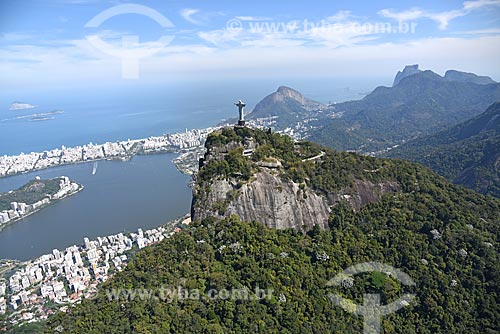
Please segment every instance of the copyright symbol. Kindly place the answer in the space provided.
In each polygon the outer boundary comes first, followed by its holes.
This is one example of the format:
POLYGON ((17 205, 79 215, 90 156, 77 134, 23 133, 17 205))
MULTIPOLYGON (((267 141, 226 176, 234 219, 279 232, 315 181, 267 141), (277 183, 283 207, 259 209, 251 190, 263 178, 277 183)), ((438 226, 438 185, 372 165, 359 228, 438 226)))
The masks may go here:
POLYGON ((226 25, 226 29, 230 32, 239 32, 243 29, 243 25, 241 21, 237 19, 232 19, 228 21, 226 25))

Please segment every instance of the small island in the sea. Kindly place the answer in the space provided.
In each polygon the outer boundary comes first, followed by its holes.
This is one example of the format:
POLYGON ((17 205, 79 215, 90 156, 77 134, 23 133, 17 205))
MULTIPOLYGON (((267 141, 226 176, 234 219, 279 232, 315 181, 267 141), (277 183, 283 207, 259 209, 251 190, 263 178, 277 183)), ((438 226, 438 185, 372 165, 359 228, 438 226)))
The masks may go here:
POLYGON ((27 119, 30 121, 38 121, 51 120, 55 119, 55 115, 65 114, 63 110, 53 110, 53 111, 42 113, 37 113, 26 115, 21 115, 14 118, 17 119, 27 119))
POLYGON ((71 181, 66 175, 52 179, 46 180, 42 180, 38 177, 34 180, 30 181, 19 189, 0 194, 0 231, 9 224, 22 219, 57 201, 77 193, 84 188, 81 184, 71 181))
POLYGON ((9 110, 15 110, 32 109, 36 107, 36 106, 28 103, 17 101, 13 101, 15 102, 12 102, 9 108, 9 110))

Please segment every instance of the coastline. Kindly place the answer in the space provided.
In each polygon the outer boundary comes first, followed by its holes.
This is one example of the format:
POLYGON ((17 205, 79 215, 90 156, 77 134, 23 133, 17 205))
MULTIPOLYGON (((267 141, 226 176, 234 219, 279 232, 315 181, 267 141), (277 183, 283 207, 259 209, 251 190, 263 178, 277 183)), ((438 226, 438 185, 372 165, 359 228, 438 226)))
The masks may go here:
POLYGON ((50 206, 64 199, 74 195, 78 193, 84 189, 84 185, 76 183, 73 183, 79 186, 76 190, 67 193, 63 196, 57 199, 49 198, 47 203, 43 204, 36 208, 16 218, 9 220, 6 222, 0 225, 0 234, 3 230, 3 229, 32 215, 40 211, 45 208, 50 206))
POLYGON ((5 155, 0 157, 0 178, 8 177, 59 166, 106 160, 117 160, 126 161, 137 155, 145 155, 167 153, 176 153, 180 154, 191 149, 202 147, 208 134, 220 128, 219 126, 202 129, 187 130, 183 133, 166 134, 162 136, 131 140, 113 143, 109 142, 102 144, 95 144, 91 143, 81 146, 67 148, 63 146, 59 149, 41 152, 32 152, 28 154, 22 153, 18 155, 9 156, 5 155))
MULTIPOLYGON (((197 171, 197 165, 198 161, 195 155, 203 151, 205 141, 209 134, 231 124, 226 121, 213 126, 200 129, 194 129, 181 132, 146 138, 96 144, 90 143, 85 145, 66 148, 65 146, 40 153, 41 152, 22 153, 18 155, 0 155, 0 178, 4 178, 59 166, 106 160, 114 160, 127 161, 138 155, 146 155, 168 153, 175 153, 180 155, 173 162, 177 169, 183 174, 192 175, 197 171)), ((274 124, 274 117, 268 118, 259 118, 247 121, 247 126, 252 126, 258 128, 268 128, 274 124)), ((286 129, 283 133, 287 133, 286 129)))

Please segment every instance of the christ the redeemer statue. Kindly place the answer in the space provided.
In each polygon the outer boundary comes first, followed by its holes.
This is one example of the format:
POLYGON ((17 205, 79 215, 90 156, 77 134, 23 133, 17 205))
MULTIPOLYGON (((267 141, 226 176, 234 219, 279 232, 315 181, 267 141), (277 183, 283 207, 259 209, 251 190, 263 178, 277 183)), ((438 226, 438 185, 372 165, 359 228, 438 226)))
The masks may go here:
POLYGON ((239 126, 243 126, 245 125, 244 114, 243 108, 247 105, 240 100, 236 103, 235 104, 239 109, 239 119, 238 124, 239 126))

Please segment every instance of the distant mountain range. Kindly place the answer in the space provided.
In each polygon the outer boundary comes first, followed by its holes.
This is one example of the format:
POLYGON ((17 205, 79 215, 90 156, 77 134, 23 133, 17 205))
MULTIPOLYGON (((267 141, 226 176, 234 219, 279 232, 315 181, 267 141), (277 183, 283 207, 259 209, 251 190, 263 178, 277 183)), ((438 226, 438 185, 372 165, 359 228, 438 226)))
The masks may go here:
POLYGON ((356 150, 367 152, 377 151, 400 143, 405 140, 434 133, 469 119, 484 111, 488 106, 500 99, 500 83, 482 84, 466 82, 470 78, 467 74, 449 75, 447 79, 429 70, 418 72, 404 77, 393 87, 378 87, 370 94, 361 100, 341 103, 334 106, 336 112, 342 112, 344 116, 339 120, 331 120, 319 129, 311 134, 310 139, 337 149, 356 150), (455 78, 460 81, 451 81, 450 77, 455 78))
POLYGON ((13 101, 15 102, 12 102, 9 108, 9 110, 16 110, 31 109, 37 107, 34 105, 32 105, 28 103, 17 101, 13 101))
POLYGON ((493 103, 500 100, 500 85, 488 77, 452 70, 447 71, 444 77, 429 70, 421 71, 417 65, 410 65, 396 75, 393 87, 378 87, 363 99, 330 105, 326 105, 308 99, 299 92, 283 86, 257 104, 253 111, 248 115, 248 119, 276 116, 276 129, 293 128, 298 122, 307 123, 308 127, 304 129, 303 135, 311 140, 336 149, 357 151, 375 154, 380 151, 418 137, 433 134, 477 116, 493 103))
POLYGON ((419 162, 433 169, 450 180, 486 194, 500 196, 499 157, 499 118, 500 84, 488 77, 449 69, 443 77, 429 70, 421 71, 418 65, 409 65, 396 74, 393 87, 378 87, 366 97, 360 100, 327 105, 308 99, 294 89, 283 86, 257 104, 249 118, 276 117, 275 129, 297 128, 306 139, 340 150, 352 150, 375 155, 382 155, 393 148, 387 155, 419 162))
MULTIPOLYGON (((479 84, 491 84, 496 82, 487 76, 479 76, 473 73, 463 72, 455 70, 448 70, 445 74, 444 79, 449 81, 464 82, 479 84)), ((422 72, 419 68, 418 64, 413 65, 407 65, 403 70, 398 72, 394 80, 393 87, 397 85, 403 79, 414 74, 422 72)))
POLYGON ((421 163, 431 168, 451 181, 468 187, 483 193, 500 197, 500 101, 490 106, 485 112, 470 120, 433 135, 420 138, 411 141, 389 152, 386 156, 401 158, 421 163))
POLYGON ((479 76, 475 74, 472 73, 462 72, 454 70, 448 70, 445 74, 444 78, 449 81, 465 82, 479 84, 492 84, 497 83, 489 77, 487 76, 479 76))

